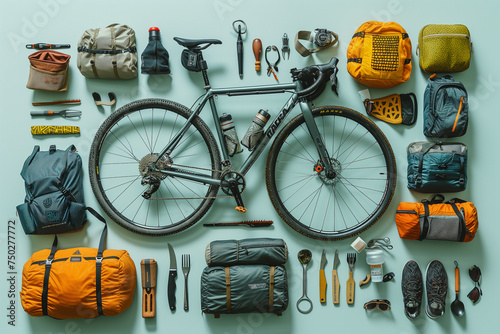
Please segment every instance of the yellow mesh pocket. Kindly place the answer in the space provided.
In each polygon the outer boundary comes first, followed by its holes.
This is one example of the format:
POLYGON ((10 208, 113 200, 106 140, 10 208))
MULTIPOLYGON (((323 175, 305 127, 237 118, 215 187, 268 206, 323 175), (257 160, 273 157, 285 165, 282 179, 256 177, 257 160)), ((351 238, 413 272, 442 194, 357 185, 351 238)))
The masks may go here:
POLYGON ((416 96, 412 93, 407 94, 394 94, 384 97, 376 99, 366 99, 364 103, 367 113, 372 116, 391 124, 397 124, 412 125, 416 122, 417 108, 416 96))
POLYGON ((372 40, 372 54, 371 65, 372 69, 379 71, 397 71, 399 67, 399 36, 373 35, 372 40))

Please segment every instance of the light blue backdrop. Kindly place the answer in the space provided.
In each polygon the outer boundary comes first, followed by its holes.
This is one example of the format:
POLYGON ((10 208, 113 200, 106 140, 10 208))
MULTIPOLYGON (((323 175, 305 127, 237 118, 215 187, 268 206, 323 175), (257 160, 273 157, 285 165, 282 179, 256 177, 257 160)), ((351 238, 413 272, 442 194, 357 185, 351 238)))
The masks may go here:
MULTIPOLYGON (((410 1, 400 0, 378 1, 251 1, 247 0, 163 1, 114 1, 26 0, 1 3, 2 89, 0 93, 2 121, 0 153, 2 164, 1 171, 0 234, 2 259, 0 287, 1 328, 10 333, 114 333, 123 332, 146 333, 290 333, 319 332, 438 333, 489 332, 493 326, 492 310, 498 308, 499 295, 494 279, 500 275, 496 245, 500 229, 497 210, 498 166, 498 98, 500 79, 496 56, 500 53, 495 24, 498 19, 499 5, 492 1, 410 1), (398 182, 394 199, 387 212, 377 224, 361 235, 362 239, 389 236, 395 248, 388 255, 384 270, 396 272, 396 281, 356 289, 355 306, 348 306, 343 297, 339 306, 331 304, 331 273, 334 249, 339 249, 341 256, 339 271, 342 298, 348 274, 345 256, 353 239, 340 242, 319 242, 302 236, 288 228, 279 218, 269 202, 263 179, 264 159, 260 160, 249 174, 244 199, 249 211, 245 217, 233 211, 233 200, 219 200, 203 221, 270 219, 275 221, 274 228, 262 230, 239 228, 215 229, 202 228, 201 224, 175 236, 155 238, 134 235, 110 221, 107 248, 128 249, 138 268, 141 258, 154 258, 159 262, 157 319, 145 321, 141 316, 139 280, 133 305, 121 315, 107 318, 59 321, 49 318, 32 318, 23 311, 19 299, 22 265, 34 251, 51 246, 52 236, 25 236, 18 223, 16 239, 15 327, 8 325, 9 290, 7 260, 7 220, 15 215, 15 206, 24 200, 23 182, 19 175, 22 164, 36 144, 47 150, 51 143, 63 148, 75 143, 86 164, 92 139, 97 128, 112 110, 108 107, 98 109, 92 101, 91 92, 96 91, 105 97, 110 90, 118 95, 118 107, 138 98, 163 97, 189 105, 202 92, 200 74, 187 72, 180 64, 181 47, 172 41, 172 37, 201 38, 220 38, 224 43, 205 51, 213 86, 247 85, 272 83, 274 79, 255 72, 251 43, 254 38, 260 38, 264 45, 275 44, 281 47, 281 37, 285 32, 290 36, 291 58, 280 63, 278 75, 282 83, 289 81, 289 69, 326 61, 332 56, 339 57, 339 99, 327 90, 315 101, 315 105, 338 104, 362 111, 362 104, 357 92, 364 87, 353 80, 346 71, 346 49, 352 35, 359 25, 368 20, 397 21, 407 30, 416 49, 419 29, 429 23, 462 23, 470 28, 475 51, 470 69, 454 76, 468 88, 470 103, 470 121, 468 133, 459 139, 469 147, 469 182, 467 191, 455 195, 475 203, 479 211, 480 227, 476 238, 469 244, 423 241, 404 241, 399 238, 394 221, 394 213, 399 201, 418 201, 424 197, 406 189, 406 147, 410 142, 425 140, 422 131, 422 98, 428 75, 421 72, 417 65, 418 57, 413 53, 414 70, 408 82, 390 90, 371 90, 373 98, 395 93, 414 92, 420 100, 419 119, 414 127, 394 126, 376 121, 392 143, 398 165, 398 182), (211 240, 260 236, 284 238, 290 249, 289 271, 290 305, 282 317, 267 315, 245 315, 223 316, 217 320, 200 312, 199 278, 204 265, 204 248, 211 240), (76 69, 76 43, 85 29, 104 26, 116 22, 127 24, 135 29, 140 52, 146 47, 149 26, 159 26, 164 45, 171 54, 172 76, 140 76, 137 80, 119 82, 87 80, 76 69), (430 260, 438 259, 444 263, 450 280, 446 314, 437 320, 428 319, 423 312, 415 322, 404 317, 400 284, 403 265, 413 258, 424 268, 430 260), (71 43, 70 88, 67 93, 57 94, 34 92, 25 88, 28 75, 28 52, 23 45, 36 42, 71 43), (47 122, 30 119, 31 102, 35 100, 54 100, 62 98, 81 98, 83 118, 70 124, 81 126, 81 136, 36 138, 30 135, 29 126, 47 122), (167 242, 172 243, 179 258, 182 253, 191 253, 190 298, 191 310, 185 313, 180 306, 174 314, 168 310, 166 295, 168 260, 167 242), (329 28, 340 35, 340 45, 304 59, 293 49, 293 37, 298 30, 311 30, 319 27, 329 28), (308 315, 299 314, 294 304, 301 294, 302 270, 295 255, 302 247, 313 250, 313 260, 309 268, 308 292, 314 303, 314 310, 308 315), (238 78, 235 50, 236 35, 231 26, 234 19, 244 19, 248 25, 245 47, 244 80, 238 78), (454 259, 461 263, 461 297, 466 307, 466 315, 458 320, 450 313, 449 305, 454 297, 453 285, 454 259), (480 266, 484 276, 482 283, 484 295, 478 305, 472 305, 465 295, 473 286, 466 269, 473 264, 480 266), (319 304, 318 274, 321 249, 327 249, 328 304, 319 304), (390 312, 364 312, 363 302, 374 298, 388 298, 393 304, 390 312)), ((257 111, 262 107, 274 112, 282 100, 271 97, 234 99, 220 98, 220 111, 238 114, 238 130, 241 136, 257 111)), ((91 224, 81 232, 60 237, 60 247, 88 246, 96 248, 101 229, 100 223, 91 218, 91 224)), ((363 278, 369 269, 362 254, 355 266, 355 282, 363 278)), ((93 196, 85 167, 86 205, 99 208, 93 196)), ((177 294, 179 307, 183 290, 179 276, 177 294)), ((69 124, 62 119, 54 119, 54 124, 69 124)))

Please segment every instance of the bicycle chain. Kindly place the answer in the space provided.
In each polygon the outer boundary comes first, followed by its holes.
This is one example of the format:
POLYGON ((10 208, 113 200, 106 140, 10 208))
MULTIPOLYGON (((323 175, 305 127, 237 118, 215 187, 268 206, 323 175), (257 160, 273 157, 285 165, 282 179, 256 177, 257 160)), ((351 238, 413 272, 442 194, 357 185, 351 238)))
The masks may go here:
MULTIPOLYGON (((148 200, 180 200, 201 199, 208 199, 229 198, 233 198, 233 196, 207 196, 205 197, 197 197, 185 198, 187 197, 179 198, 151 198, 148 200)), ((223 171, 219 170, 205 168, 199 167, 190 166, 174 164, 171 164, 171 166, 183 168, 188 168, 201 170, 214 172, 218 172, 223 173, 223 171)))

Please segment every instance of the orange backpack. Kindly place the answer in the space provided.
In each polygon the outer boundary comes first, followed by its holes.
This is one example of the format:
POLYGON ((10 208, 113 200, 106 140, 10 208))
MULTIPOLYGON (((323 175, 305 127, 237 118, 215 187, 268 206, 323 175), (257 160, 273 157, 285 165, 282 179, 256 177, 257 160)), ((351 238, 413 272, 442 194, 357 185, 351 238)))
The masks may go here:
POLYGON ((423 240, 423 239, 468 242, 474 238, 478 228, 478 220, 477 211, 473 203, 464 201, 459 199, 455 199, 445 202, 443 195, 435 195, 430 201, 424 200, 420 203, 415 203, 401 202, 397 209, 395 219, 399 234, 402 239, 423 240))
POLYGON ((354 34, 347 51, 347 68, 349 73, 358 81, 370 87, 377 88, 388 88, 396 86, 408 80, 410 76, 412 67, 411 62, 411 42, 409 37, 405 30, 397 23, 393 22, 388 22, 368 21, 361 25, 354 34))
POLYGON ((119 314, 131 305, 136 285, 136 272, 134 263, 126 250, 104 250, 104 239, 107 228, 105 227, 103 231, 98 249, 82 247, 61 250, 57 250, 57 236, 55 237, 52 249, 45 249, 34 253, 24 266, 21 293, 21 303, 25 311, 32 316, 41 316, 46 315, 58 319, 68 319, 93 318, 102 315, 110 316, 119 314))

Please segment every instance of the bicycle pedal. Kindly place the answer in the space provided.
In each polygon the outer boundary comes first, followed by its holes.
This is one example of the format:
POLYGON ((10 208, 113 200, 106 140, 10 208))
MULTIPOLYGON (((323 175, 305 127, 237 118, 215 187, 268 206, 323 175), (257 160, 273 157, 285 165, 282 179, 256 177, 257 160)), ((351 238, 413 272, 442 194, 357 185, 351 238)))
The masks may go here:
POLYGON ((237 206, 236 208, 235 206, 235 210, 241 212, 239 213, 243 213, 247 212, 247 209, 245 207, 241 206, 237 206))

